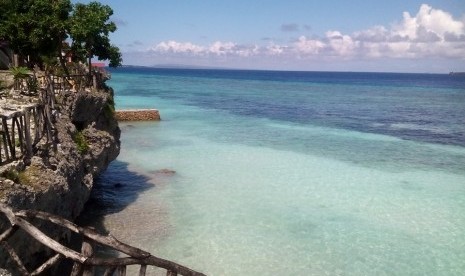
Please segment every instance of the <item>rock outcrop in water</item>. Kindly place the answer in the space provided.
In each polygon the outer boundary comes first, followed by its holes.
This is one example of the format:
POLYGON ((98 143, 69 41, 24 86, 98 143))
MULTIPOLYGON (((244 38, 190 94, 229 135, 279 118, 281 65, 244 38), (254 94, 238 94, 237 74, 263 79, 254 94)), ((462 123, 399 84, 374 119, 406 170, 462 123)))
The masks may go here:
MULTIPOLYGON (((48 212, 72 220, 79 215, 88 199, 93 185, 94 177, 107 168, 108 164, 118 156, 120 148, 120 130, 113 114, 113 93, 111 89, 97 91, 69 92, 61 96, 61 102, 54 114, 55 148, 48 143, 39 144, 36 152, 28 165, 21 161, 2 166, 0 181, 0 195, 1 201, 14 208, 23 209, 33 209, 48 212)), ((39 243, 25 238, 19 231, 10 240, 15 250, 28 265, 33 265, 37 261, 41 261, 48 252, 39 243)), ((47 229, 47 225, 43 224, 43 230, 61 240, 68 235, 61 229, 47 229)), ((8 266, 6 253, 0 249, 0 267, 8 266)), ((3 231, 6 225, 5 218, 1 218, 0 225, 3 231)))

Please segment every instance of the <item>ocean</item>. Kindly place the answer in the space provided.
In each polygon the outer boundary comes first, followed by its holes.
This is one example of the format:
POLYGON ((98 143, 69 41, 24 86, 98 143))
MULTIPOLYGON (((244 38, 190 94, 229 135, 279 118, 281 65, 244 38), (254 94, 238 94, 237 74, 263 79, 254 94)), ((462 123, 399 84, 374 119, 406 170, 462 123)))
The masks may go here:
POLYGON ((304 72, 129 68, 111 70, 112 79, 107 83, 115 89, 116 109, 158 108, 163 121, 121 123, 122 135, 121 154, 98 180, 92 196, 94 222, 121 240, 210 275, 465 275, 465 79, 458 76, 431 74, 304 72))

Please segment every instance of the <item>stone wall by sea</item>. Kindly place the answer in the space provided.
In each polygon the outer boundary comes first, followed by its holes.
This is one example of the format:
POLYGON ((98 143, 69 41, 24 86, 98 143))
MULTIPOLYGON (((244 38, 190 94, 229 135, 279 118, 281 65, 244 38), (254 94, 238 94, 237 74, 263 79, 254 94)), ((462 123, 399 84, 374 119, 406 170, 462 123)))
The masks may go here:
POLYGON ((117 120, 120 121, 158 121, 161 119, 160 116, 159 111, 155 109, 141 109, 137 110, 117 110, 115 114, 117 120))

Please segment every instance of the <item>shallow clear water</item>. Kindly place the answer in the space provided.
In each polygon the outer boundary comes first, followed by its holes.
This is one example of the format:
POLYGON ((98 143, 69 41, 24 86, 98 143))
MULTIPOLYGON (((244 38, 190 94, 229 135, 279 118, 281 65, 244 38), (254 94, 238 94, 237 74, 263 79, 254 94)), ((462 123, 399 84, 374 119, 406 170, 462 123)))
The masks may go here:
POLYGON ((93 195, 105 214, 103 223, 115 236, 152 252, 158 256, 174 260, 210 275, 464 275, 465 266, 465 81, 439 75, 215 71, 126 69, 113 73, 110 85, 115 88, 117 108, 159 108, 163 121, 122 124, 122 152, 102 177, 93 195))

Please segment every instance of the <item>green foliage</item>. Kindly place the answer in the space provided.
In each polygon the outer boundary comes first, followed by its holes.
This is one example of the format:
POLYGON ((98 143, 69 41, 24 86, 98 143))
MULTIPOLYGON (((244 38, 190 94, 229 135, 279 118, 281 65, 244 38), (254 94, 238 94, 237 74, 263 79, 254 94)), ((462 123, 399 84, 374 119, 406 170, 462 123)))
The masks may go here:
POLYGON ((45 56, 41 56, 42 63, 44 66, 45 71, 48 73, 53 73, 59 65, 59 63, 56 57, 45 56))
POLYGON ((60 58, 61 67, 65 67, 61 52, 69 50, 63 42, 70 36, 72 43, 71 49, 75 59, 81 61, 90 60, 95 56, 100 60, 109 60, 110 66, 116 67, 122 64, 121 54, 118 48, 110 43, 109 34, 116 31, 116 24, 109 20, 114 11, 107 5, 103 5, 97 2, 91 2, 87 4, 78 3, 73 6, 69 0, 0 0, 0 40, 7 40, 14 52, 24 57, 29 57, 30 67, 34 64, 50 66, 53 59, 60 58))
POLYGON ((70 35, 73 41, 72 49, 76 56, 82 60, 87 59, 89 64, 93 56, 97 56, 99 60, 109 60, 112 67, 120 66, 122 62, 121 54, 118 48, 110 43, 109 34, 116 31, 116 24, 109 19, 113 13, 113 11, 110 6, 102 4, 98 2, 91 2, 87 4, 77 3, 74 7, 74 11, 71 17, 70 24, 70 35))
POLYGON ((15 141, 15 147, 20 147, 21 146, 21 142, 19 138, 16 138, 15 141))
POLYGON ((13 76, 14 80, 21 80, 26 78, 29 77, 29 73, 30 73, 27 67, 23 67, 19 66, 20 67, 11 67, 9 70, 11 75, 13 76))
POLYGON ((7 179, 11 180, 16 183, 19 183, 19 174, 17 170, 12 168, 9 169, 3 172, 1 176, 7 179))
POLYGON ((29 57, 31 64, 40 63, 42 56, 50 56, 55 57, 59 56, 62 42, 67 36, 67 31, 69 22, 68 18, 72 8, 70 0, 2 0, 0 6, 0 19, 2 23, 0 26, 0 38, 8 41, 11 48, 20 55, 29 57))
POLYGON ((113 98, 113 96, 109 96, 107 99, 107 103, 105 105, 103 109, 104 114, 107 119, 111 119, 115 117, 115 101, 113 98))
POLYGON ((18 173, 18 177, 17 182, 18 183, 25 185, 31 185, 32 183, 31 178, 29 173, 25 171, 22 171, 18 173))
POLYGON ((32 178, 40 176, 41 172, 39 168, 32 166, 31 167, 27 167, 24 171, 19 171, 19 173, 16 169, 12 168, 11 168, 3 172, 1 176, 10 180, 11 180, 16 183, 26 185, 30 185, 34 184, 32 178))
POLYGON ((27 90, 30 92, 34 92, 32 93, 38 92, 39 88, 39 84, 37 78, 33 77, 30 77, 26 79, 27 90))
POLYGON ((104 114, 107 119, 110 119, 114 117, 115 111, 114 101, 110 101, 106 103, 104 107, 104 114))
POLYGON ((77 148, 78 152, 82 154, 87 152, 89 148, 89 146, 85 137, 82 132, 78 132, 74 135, 73 139, 77 146, 77 148))
POLYGON ((29 71, 27 67, 11 67, 9 70, 11 75, 13 76, 14 81, 14 85, 15 89, 19 89, 23 88, 23 80, 29 78, 29 71))

